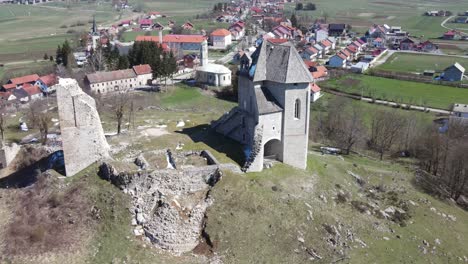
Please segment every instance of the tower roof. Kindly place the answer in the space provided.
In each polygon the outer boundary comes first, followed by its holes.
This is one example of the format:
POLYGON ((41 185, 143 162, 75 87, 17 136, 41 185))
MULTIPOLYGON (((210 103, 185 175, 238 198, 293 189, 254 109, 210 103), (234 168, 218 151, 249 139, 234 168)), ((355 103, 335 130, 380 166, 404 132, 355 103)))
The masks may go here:
POLYGON ((253 58, 253 62, 251 70, 253 81, 271 81, 281 83, 308 83, 313 82, 313 78, 294 46, 290 42, 282 43, 272 43, 265 40, 252 56, 253 58))

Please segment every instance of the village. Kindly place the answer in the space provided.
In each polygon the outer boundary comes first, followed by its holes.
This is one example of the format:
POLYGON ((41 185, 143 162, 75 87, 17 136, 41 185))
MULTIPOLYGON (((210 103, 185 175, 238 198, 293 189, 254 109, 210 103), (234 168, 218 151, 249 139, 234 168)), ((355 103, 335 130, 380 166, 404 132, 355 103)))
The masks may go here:
MULTIPOLYGON (((249 0, 194 2, 194 12, 182 10, 186 4, 118 0, 81 2, 0 0, 0 19, 28 19, 37 12, 78 13, 80 18, 48 26, 56 31, 41 31, 54 42, 28 45, 11 52, 0 49, 0 130, 2 137, 0 161, 0 263, 62 263, 74 258, 79 263, 361 263, 375 260, 381 263, 409 262, 420 263, 468 263, 465 245, 468 241, 468 160, 465 154, 468 146, 468 13, 453 3, 433 7, 419 3, 411 18, 423 21, 437 30, 416 27, 405 20, 377 14, 380 3, 369 1, 369 10, 349 16, 334 12, 322 1, 249 0)), ((18 38, 17 32, 4 31, 18 38)))

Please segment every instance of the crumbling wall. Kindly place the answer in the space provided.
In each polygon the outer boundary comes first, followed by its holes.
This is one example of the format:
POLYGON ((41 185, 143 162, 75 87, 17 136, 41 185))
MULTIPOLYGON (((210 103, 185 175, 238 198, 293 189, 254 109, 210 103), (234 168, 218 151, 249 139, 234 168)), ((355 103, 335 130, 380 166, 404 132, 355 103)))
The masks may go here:
POLYGON ((94 99, 82 91, 75 79, 60 79, 56 87, 58 108, 63 145, 66 171, 66 176, 72 176, 97 161, 109 157, 109 147, 105 138, 99 115, 97 111, 94 99))
POLYGON ((192 167, 181 170, 175 170, 167 169, 151 171, 122 172, 110 163, 104 163, 100 169, 100 175, 112 182, 132 197, 132 206, 131 210, 133 217, 132 223, 135 227, 135 235, 144 235, 158 247, 178 253, 191 251, 198 245, 203 226, 205 212, 212 202, 208 195, 210 189, 219 179, 221 175, 217 165, 212 165, 200 167, 192 167))
POLYGON ((20 147, 18 144, 14 143, 13 143, 9 146, 4 144, 0 150, 0 169, 7 167, 10 163, 16 156, 20 149, 20 147))

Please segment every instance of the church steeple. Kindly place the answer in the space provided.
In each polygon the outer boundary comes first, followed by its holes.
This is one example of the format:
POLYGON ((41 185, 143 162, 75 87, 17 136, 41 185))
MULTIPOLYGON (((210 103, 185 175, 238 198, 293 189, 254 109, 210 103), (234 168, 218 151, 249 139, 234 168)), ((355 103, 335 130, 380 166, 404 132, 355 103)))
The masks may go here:
POLYGON ((93 19, 92 32, 90 33, 94 34, 97 34, 97 28, 96 24, 95 15, 93 15, 93 19))

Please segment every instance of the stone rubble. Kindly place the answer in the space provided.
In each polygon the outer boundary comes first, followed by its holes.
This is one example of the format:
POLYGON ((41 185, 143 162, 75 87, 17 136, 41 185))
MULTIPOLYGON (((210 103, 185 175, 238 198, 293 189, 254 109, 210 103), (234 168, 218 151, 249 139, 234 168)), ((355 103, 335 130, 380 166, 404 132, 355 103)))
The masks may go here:
MULTIPOLYGON (((134 236, 146 236, 157 247, 171 251, 177 254, 191 251, 199 244, 200 238, 204 225, 205 211, 213 202, 209 195, 210 188, 220 179, 221 175, 218 165, 209 165, 198 167, 188 167, 176 170, 170 169, 163 169, 150 171, 127 172, 118 170, 110 163, 103 163, 100 168, 100 175, 122 189, 126 193, 132 197, 131 212, 133 216, 131 223, 134 227, 134 236)), ((143 164, 142 160, 139 156, 138 163, 143 164)))

